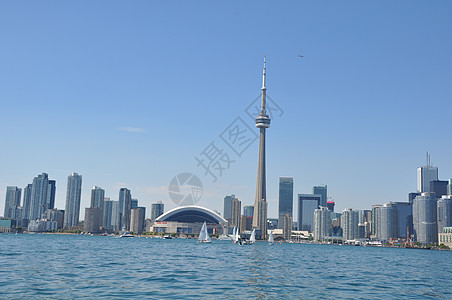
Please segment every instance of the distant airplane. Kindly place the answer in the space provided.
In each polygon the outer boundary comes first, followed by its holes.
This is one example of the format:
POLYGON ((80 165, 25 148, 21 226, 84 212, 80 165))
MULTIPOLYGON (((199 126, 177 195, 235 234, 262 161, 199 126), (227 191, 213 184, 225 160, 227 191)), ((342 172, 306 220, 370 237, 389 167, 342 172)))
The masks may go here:
POLYGON ((298 55, 296 56, 302 58, 304 57, 304 56, 300 54, 298 55))

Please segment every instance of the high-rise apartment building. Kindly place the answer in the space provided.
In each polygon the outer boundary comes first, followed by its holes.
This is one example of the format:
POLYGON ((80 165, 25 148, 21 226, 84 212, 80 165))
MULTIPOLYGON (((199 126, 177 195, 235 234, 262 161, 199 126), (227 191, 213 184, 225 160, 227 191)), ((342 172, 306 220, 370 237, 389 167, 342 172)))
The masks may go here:
POLYGON ((103 205, 105 197, 105 190, 99 187, 95 186, 94 186, 91 191, 91 200, 90 207, 96 207, 102 209, 103 209, 103 205))
POLYGON ((357 238, 358 238, 358 211, 354 211, 351 209, 346 209, 342 212, 341 219, 341 225, 343 233, 343 239, 346 240, 353 240, 357 238))
POLYGON ((319 206, 326 207, 327 207, 327 185, 323 185, 319 186, 314 186, 312 190, 313 190, 313 194, 321 195, 321 197, 320 201, 319 206))
POLYGON ((102 218, 102 209, 98 207, 91 207, 89 208, 85 208, 85 210, 84 231, 87 233, 99 233, 100 231, 101 224, 102 218))
POLYGON ((247 205, 243 207, 243 216, 249 217, 253 218, 254 212, 254 206, 248 205, 247 205))
POLYGON ((23 227, 27 227, 28 225, 28 221, 30 217, 31 198, 32 184, 28 184, 24 189, 23 201, 22 208, 22 225, 23 227))
POLYGON ((55 184, 51 182, 49 188, 49 181, 48 174, 42 173, 33 179, 33 182, 31 187, 30 204, 30 209, 28 214, 29 220, 34 220, 41 219, 43 213, 47 210, 54 200, 55 192, 52 197, 52 189, 54 192, 55 184))
POLYGON ((279 201, 278 224, 278 228, 283 228, 284 224, 284 217, 287 213, 291 218, 293 215, 293 177, 279 177, 279 201))
POLYGON ((138 200, 136 199, 131 199, 131 209, 134 209, 138 207, 138 200))
MULTIPOLYGON (((111 216, 111 225, 113 229, 117 231, 121 230, 120 217, 121 213, 120 212, 120 206, 119 201, 112 201, 111 205, 112 209, 111 216)), ((104 203, 105 205, 105 202, 104 203)))
POLYGON ((291 240, 292 228, 293 222, 293 218, 289 214, 285 214, 283 220, 283 227, 282 225, 283 233, 283 237, 286 241, 291 240))
POLYGON ((378 222, 380 227, 378 231, 379 235, 376 237, 381 241, 389 241, 390 239, 394 239, 398 238, 399 222, 399 212, 397 208, 396 204, 389 202, 380 207, 380 221, 378 222))
POLYGON ((56 186, 56 181, 54 180, 49 180, 48 183, 48 187, 46 205, 46 209, 53 209, 55 208, 55 204, 56 186))
POLYGON ((131 191, 126 188, 121 188, 119 192, 119 209, 120 213, 119 217, 120 223, 120 229, 126 228, 124 229, 129 230, 130 230, 130 226, 131 202, 132 198, 131 197, 131 191))
POLYGON ((317 194, 298 194, 298 229, 302 231, 307 231, 312 232, 314 229, 314 211, 319 208, 319 204, 322 196, 317 194))
POLYGON ((381 216, 381 213, 380 208, 384 206, 382 205, 376 204, 378 205, 372 205, 371 222, 371 236, 372 234, 373 238, 377 238, 378 237, 380 233, 379 232, 381 216))
POLYGON ((230 227, 237 227, 240 231, 241 213, 241 201, 236 198, 232 200, 232 211, 231 222, 230 227))
POLYGON ((415 239, 419 242, 423 244, 436 243, 438 238, 437 213, 437 199, 434 194, 426 193, 422 193, 421 196, 416 197, 413 202, 413 220, 415 239))
POLYGON ((332 224, 331 211, 326 208, 321 206, 320 208, 315 210, 314 213, 314 241, 324 241, 327 237, 331 237, 332 233, 332 224))
POLYGON ((443 228, 448 227, 452 227, 452 195, 446 195, 439 199, 438 198, 437 207, 438 231, 438 233, 439 233, 443 232, 443 228))
POLYGON ((5 202, 4 213, 4 218, 8 219, 12 219, 16 215, 15 211, 18 206, 20 206, 21 194, 21 189, 16 186, 7 186, 5 202))
POLYGON ((164 204, 161 202, 163 201, 159 201, 156 203, 151 204, 151 222, 154 222, 158 217, 164 213, 164 204))
POLYGON ((232 200, 235 199, 235 195, 233 193, 232 195, 224 197, 224 205, 223 216, 230 224, 232 217, 232 200))
POLYGON ((67 189, 65 211, 64 224, 64 228, 69 228, 73 227, 78 226, 79 221, 80 207, 81 198, 82 176, 74 172, 70 175, 68 177, 67 189))
POLYGON ((145 208, 143 207, 139 207, 131 209, 131 219, 130 230, 135 233, 137 234, 141 234, 143 230, 145 223, 144 224, 145 216, 145 208))
POLYGON ((102 221, 101 225, 103 229, 111 229, 115 226, 112 225, 112 207, 113 201, 109 200, 111 199, 107 197, 105 197, 103 202, 102 217, 102 221))

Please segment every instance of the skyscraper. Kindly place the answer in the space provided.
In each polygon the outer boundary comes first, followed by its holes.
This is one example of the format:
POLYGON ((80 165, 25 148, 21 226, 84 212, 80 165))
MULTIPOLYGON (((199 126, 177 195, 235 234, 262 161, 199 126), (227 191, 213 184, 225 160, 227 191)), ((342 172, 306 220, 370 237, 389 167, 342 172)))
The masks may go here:
POLYGON ((331 211, 326 208, 321 206, 319 209, 315 209, 314 214, 314 241, 322 241, 326 238, 331 236, 332 234, 332 224, 331 211))
POLYGON ((399 231, 399 212, 397 208, 396 204, 389 202, 380 207, 380 211, 379 234, 377 238, 382 241, 388 241, 392 238, 398 238, 399 234, 398 229, 399 231))
POLYGON ((164 204, 161 202, 163 201, 159 201, 156 203, 151 204, 151 218, 150 218, 152 222, 154 222, 156 218, 157 218, 164 213, 164 204))
POLYGON ((81 196, 82 176, 74 172, 70 175, 68 177, 67 189, 65 210, 64 221, 64 228, 68 228, 78 226, 79 220, 80 208, 81 196))
POLYGON ((56 185, 56 181, 54 180, 49 180, 48 183, 48 187, 46 205, 46 209, 54 209, 55 203, 56 185))
POLYGON ((23 225, 21 226, 27 227, 28 225, 28 221, 30 218, 31 198, 32 188, 32 184, 28 184, 24 189, 23 204, 22 223, 23 225))
POLYGON ((131 199, 131 209, 134 209, 138 207, 138 200, 136 199, 131 199))
POLYGON ((327 206, 326 206, 330 211, 334 212, 335 202, 333 201, 327 201, 327 206))
POLYGON ((224 205, 223 216, 229 223, 231 222, 232 214, 232 200, 235 199, 235 195, 233 193, 232 195, 224 197, 224 205))
POLYGON ((436 180, 434 180, 430 182, 430 192, 435 194, 437 198, 441 198, 443 195, 447 195, 447 191, 448 181, 436 180))
POLYGON ((91 207, 89 208, 85 208, 85 210, 84 231, 88 233, 96 233, 100 232, 101 223, 102 219, 102 212, 101 208, 97 207, 91 207))
POLYGON ((283 236, 285 240, 291 240, 292 227, 293 223, 293 218, 289 214, 285 214, 283 220, 283 228, 282 226, 283 232, 283 236))
POLYGON ((241 213, 241 201, 238 200, 238 198, 234 198, 236 199, 232 200, 232 215, 230 227, 237 227, 240 231, 241 213))
POLYGON ((119 230, 121 229, 120 222, 120 206, 119 201, 112 201, 111 206, 112 206, 111 219, 111 225, 114 230, 119 230))
POLYGON ((452 227, 452 198, 451 194, 446 196, 442 196, 442 198, 438 200, 437 216, 438 220, 438 233, 439 233, 443 232, 443 228, 446 227, 452 227))
POLYGON ((110 198, 106 197, 103 202, 102 217, 102 222, 101 226, 105 229, 111 229, 115 226, 112 225, 112 211, 113 201, 110 200, 110 198))
POLYGON ((327 185, 323 185, 319 186, 314 186, 312 190, 313 190, 313 194, 318 194, 322 196, 320 201, 319 206, 326 207, 327 207, 327 185))
POLYGON ((243 214, 244 216, 253 218, 254 214, 254 206, 250 205, 247 205, 243 207, 243 214))
POLYGON ((130 225, 131 203, 131 191, 126 188, 121 188, 119 192, 119 210, 120 216, 119 214, 120 228, 118 229, 122 229, 125 228, 126 230, 130 230, 130 225))
POLYGON ((21 189, 16 186, 8 186, 7 188, 5 201, 4 214, 4 218, 8 219, 13 218, 13 214, 15 217, 15 211, 18 206, 20 206, 21 194, 21 189))
POLYGON ((103 209, 103 205, 105 197, 105 192, 102 188, 95 186, 94 186, 91 191, 91 202, 90 207, 97 207, 101 209, 103 209))
POLYGON ((379 235, 380 226, 381 214, 380 208, 384 206, 382 205, 378 204, 376 205, 372 205, 371 222, 371 235, 375 238, 377 238, 379 235))
POLYGON ((135 233, 137 234, 141 234, 143 230, 144 226, 145 211, 145 207, 139 207, 131 209, 131 219, 130 230, 135 233))
POLYGON ((279 177, 279 202, 278 225, 279 229, 284 227, 284 217, 287 213, 291 218, 293 215, 293 178, 289 177, 279 177))
POLYGON ((346 240, 353 240, 357 238, 358 238, 358 211, 354 211, 351 209, 346 209, 342 212, 341 219, 341 225, 343 232, 343 239, 346 240))
POLYGON ((438 180, 438 168, 436 167, 431 166, 430 160, 430 156, 427 152, 427 162, 426 166, 422 166, 417 169, 417 190, 419 193, 430 192, 430 183, 431 181, 438 180))
POLYGON ((414 234, 413 233, 413 219, 412 204, 407 202, 393 202, 393 204, 397 207, 398 213, 398 223, 399 221, 398 237, 405 238, 409 237, 408 235, 414 234))
POLYGON ((262 96, 261 109, 260 113, 256 119, 256 127, 260 129, 259 145, 258 164, 257 177, 254 214, 253 221, 253 227, 260 230, 261 239, 265 239, 267 231, 267 213, 266 190, 266 175, 265 152, 265 138, 266 128, 270 128, 270 119, 266 112, 266 59, 264 55, 263 81, 262 84, 262 96))
POLYGON ((422 193, 421 196, 416 197, 413 202, 413 220, 414 230, 416 241, 424 244, 433 243, 437 242, 438 237, 437 214, 437 199, 435 195, 428 193, 422 193))
POLYGON ((448 189, 447 193, 448 195, 452 195, 452 177, 450 180, 449 178, 448 185, 447 189, 448 189))
POLYGON ((307 231, 312 232, 314 229, 314 211, 319 208, 320 198, 321 200, 321 195, 305 194, 298 194, 298 229, 302 231, 307 231))
POLYGON ((29 220, 34 220, 41 219, 43 213, 47 210, 48 200, 47 196, 49 189, 49 181, 48 174, 43 173, 33 179, 32 187, 31 192, 31 196, 29 216, 29 220))

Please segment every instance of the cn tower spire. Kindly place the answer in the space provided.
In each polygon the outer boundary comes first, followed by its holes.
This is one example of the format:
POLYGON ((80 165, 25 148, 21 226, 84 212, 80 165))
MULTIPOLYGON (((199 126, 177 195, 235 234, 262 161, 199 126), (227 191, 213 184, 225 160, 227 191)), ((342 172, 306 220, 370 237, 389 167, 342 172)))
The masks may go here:
POLYGON ((253 228, 254 228, 260 231, 261 240, 265 238, 267 233, 267 213, 266 190, 266 177, 265 142, 265 138, 266 128, 270 128, 270 119, 266 112, 266 58, 264 55, 263 81, 262 82, 262 100, 260 112, 256 119, 256 127, 260 129, 259 146, 258 163, 257 178, 255 200, 253 220, 253 228))
POLYGON ((264 54, 264 64, 263 71, 262 88, 262 97, 261 110, 261 114, 266 114, 266 57, 264 54))

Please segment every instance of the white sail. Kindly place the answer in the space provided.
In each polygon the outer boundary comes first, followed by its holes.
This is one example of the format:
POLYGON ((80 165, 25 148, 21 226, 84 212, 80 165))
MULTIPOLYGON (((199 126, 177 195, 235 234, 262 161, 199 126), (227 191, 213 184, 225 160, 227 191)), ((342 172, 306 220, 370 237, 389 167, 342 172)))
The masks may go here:
POLYGON ((233 231, 233 235, 232 240, 234 244, 236 241, 236 229, 234 226, 233 231))
POLYGON ((204 222, 200 231, 199 235, 198 240, 203 241, 205 241, 207 237, 206 236, 207 230, 206 226, 206 222, 204 222))
POLYGON ((236 242, 238 242, 240 238, 240 235, 238 227, 237 229, 236 238, 236 242))
POLYGON ((210 243, 211 241, 211 239, 209 235, 207 229, 207 225, 205 228, 205 235, 206 237, 205 242, 206 242, 210 243))
POLYGON ((269 243, 274 243, 274 240, 272 231, 271 229, 270 234, 268 240, 269 243))
POLYGON ((253 230, 250 237, 250 241, 251 243, 255 243, 256 239, 255 238, 255 229, 253 229, 253 230))

